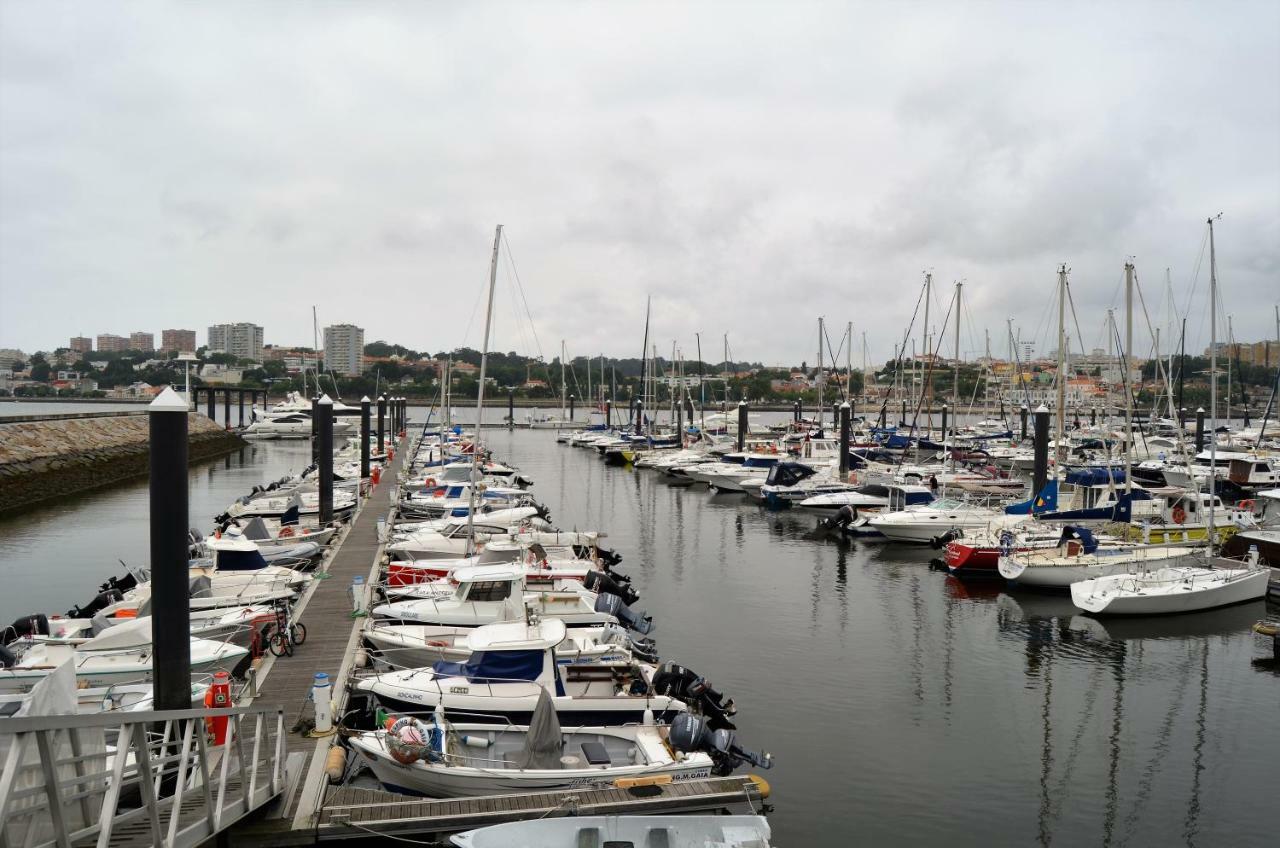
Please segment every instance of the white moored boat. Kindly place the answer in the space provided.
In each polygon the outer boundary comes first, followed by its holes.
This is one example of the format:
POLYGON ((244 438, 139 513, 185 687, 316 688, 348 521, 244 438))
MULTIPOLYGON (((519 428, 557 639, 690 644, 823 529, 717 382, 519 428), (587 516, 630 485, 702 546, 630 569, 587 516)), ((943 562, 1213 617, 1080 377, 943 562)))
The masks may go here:
POLYGON ((738 747, 730 730, 709 731, 701 718, 682 713, 672 725, 578 728, 562 732, 549 698, 544 693, 529 727, 485 724, 452 724, 439 709, 428 719, 388 718, 386 728, 350 737, 351 747, 370 767, 377 779, 389 790, 435 797, 465 797, 517 792, 540 792, 571 788, 620 788, 636 783, 671 783, 726 775, 743 762, 769 769, 771 755, 750 753, 738 747))
POLYGON ((1071 586, 1072 603, 1086 612, 1097 615, 1153 615, 1192 612, 1263 599, 1267 592, 1269 569, 1247 565, 1240 568, 1217 568, 1198 566, 1171 566, 1133 574, 1117 574, 1076 583, 1071 586))
POLYGON ((1119 545, 1102 547, 1087 528, 1066 526, 1060 544, 1050 549, 1040 548, 1022 551, 1014 550, 999 557, 998 570, 1004 579, 1017 581, 1021 585, 1060 589, 1066 589, 1079 582, 1117 574, 1124 575, 1141 570, 1151 570, 1178 564, 1195 553, 1196 549, 1189 547, 1119 545))
POLYGON ((770 827, 764 816, 732 815, 619 816, 611 815, 535 819, 494 825, 451 836, 451 842, 457 848, 578 848, 582 846, 662 846, 666 848, 769 848, 770 827))

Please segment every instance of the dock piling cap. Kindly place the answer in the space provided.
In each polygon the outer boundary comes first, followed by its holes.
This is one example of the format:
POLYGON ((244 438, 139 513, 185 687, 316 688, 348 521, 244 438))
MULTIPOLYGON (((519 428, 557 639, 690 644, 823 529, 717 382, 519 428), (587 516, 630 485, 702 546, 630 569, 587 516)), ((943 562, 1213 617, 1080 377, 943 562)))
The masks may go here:
POLYGON ((160 393, 154 399, 147 407, 148 412, 181 412, 185 413, 189 411, 189 404, 169 385, 160 393))
POLYGON ((314 676, 314 685, 321 686, 328 686, 330 683, 327 673, 323 672, 317 672, 314 676))
POLYGON ((332 405, 332 401, 327 394, 322 394, 322 396, 318 399, 317 403, 323 405, 332 405))

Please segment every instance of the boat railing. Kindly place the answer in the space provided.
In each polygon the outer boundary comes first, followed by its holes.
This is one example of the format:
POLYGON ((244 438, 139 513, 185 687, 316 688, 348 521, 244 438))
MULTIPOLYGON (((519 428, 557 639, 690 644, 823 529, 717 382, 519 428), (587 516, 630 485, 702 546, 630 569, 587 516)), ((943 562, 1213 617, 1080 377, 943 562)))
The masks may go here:
POLYGON ((68 845, 93 840, 99 845, 111 844, 114 832, 146 825, 154 845, 195 846, 279 795, 284 789, 285 727, 282 707, 253 706, 224 709, 199 709, 21 717, 0 721, 0 748, 5 754, 0 780, 0 843, 15 845, 68 845), (211 724, 225 722, 225 742, 215 745, 208 735, 211 724), (106 747, 105 736, 114 732, 114 749, 106 747))

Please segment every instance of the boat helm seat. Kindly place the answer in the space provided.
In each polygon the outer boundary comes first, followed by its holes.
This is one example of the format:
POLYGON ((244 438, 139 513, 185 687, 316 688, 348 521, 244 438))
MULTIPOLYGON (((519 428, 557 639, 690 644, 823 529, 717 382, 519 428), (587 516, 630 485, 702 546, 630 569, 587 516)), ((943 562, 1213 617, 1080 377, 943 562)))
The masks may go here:
POLYGON ((587 741, 582 743, 581 747, 588 764, 595 765, 608 766, 612 764, 612 760, 606 748, 602 743, 595 741, 587 741))

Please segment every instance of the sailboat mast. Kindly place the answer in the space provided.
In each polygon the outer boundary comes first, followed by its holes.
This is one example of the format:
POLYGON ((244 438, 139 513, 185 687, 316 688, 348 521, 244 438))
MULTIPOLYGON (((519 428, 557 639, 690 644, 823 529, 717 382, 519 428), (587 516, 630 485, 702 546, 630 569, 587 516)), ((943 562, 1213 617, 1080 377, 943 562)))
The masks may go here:
POLYGON ((643 406, 640 412, 641 419, 636 422, 641 428, 640 432, 643 432, 643 417, 644 410, 647 406, 647 374, 648 352, 648 342, 650 318, 651 296, 646 301, 646 312, 644 334, 641 361, 641 369, 639 391, 639 398, 643 406))
MULTIPOLYGON (((960 336, 962 292, 963 282, 956 282, 954 343, 955 363, 953 385, 953 398, 951 414, 951 430, 954 434, 958 429, 956 420, 959 410, 959 381, 961 354, 960 347, 960 336)), ((955 469, 955 460, 956 444, 951 444, 951 465, 953 472, 955 469)), ((946 448, 947 432, 942 432, 944 448, 946 448)))
POLYGON ((1065 348, 1066 344, 1065 325, 1066 284, 1067 272, 1064 263, 1060 266, 1059 275, 1058 345, 1057 358, 1057 415, 1055 440, 1056 448, 1055 452, 1056 468, 1055 476, 1060 477, 1064 469, 1066 458, 1065 431, 1066 399, 1065 348))
MULTIPOLYGON (((846 353, 845 398, 852 403, 851 381, 852 343, 854 339, 852 331, 853 324, 850 320, 847 327, 847 335, 848 339, 846 353)), ((839 422, 836 422, 837 427, 839 422)))
POLYGON ((1210 462, 1208 491, 1209 499, 1207 526, 1208 553, 1212 558, 1215 538, 1214 507, 1216 484, 1216 446, 1217 440, 1216 427, 1217 368, 1216 306, 1217 294, 1216 259, 1213 222, 1215 218, 1211 217, 1207 220, 1209 231, 1210 263, 1210 325, 1211 333, 1210 356, 1210 384, 1209 441, 1210 462))
POLYGON ((695 333, 696 346, 699 368, 699 392, 700 436, 705 433, 705 369, 702 357, 700 342, 700 334, 695 333))
POLYGON ((1121 353, 1120 363, 1126 408, 1125 415, 1126 431, 1124 444, 1125 464, 1125 492, 1132 495, 1132 452, 1134 436, 1132 423, 1133 411, 1132 401, 1133 395, 1130 379, 1130 364, 1132 360, 1133 328, 1133 277, 1134 267, 1131 261, 1125 263, 1125 283, 1126 329, 1124 349, 1121 353))
POLYGON ((562 400, 561 421, 567 420, 567 389, 565 359, 566 353, 565 341, 562 338, 562 350, 560 359, 561 365, 562 400))
POLYGON ((823 404, 823 367, 824 357, 823 334, 823 318, 819 315, 818 322, 818 368, 816 376, 817 400, 817 418, 819 430, 822 428, 824 407, 823 404))
MULTIPOLYGON (((921 364, 922 372, 922 380, 929 378, 930 385, 927 386, 922 382, 920 390, 925 406, 927 426, 931 431, 932 416, 931 402, 932 398, 931 371, 924 370, 924 363, 932 363, 929 340, 929 320, 932 274, 927 272, 925 284, 925 298, 923 332, 923 348, 924 360, 921 364)), ((919 444, 917 440, 917 462, 919 459, 919 444)))
POLYGON ((481 438, 483 421, 484 398, 488 353, 498 259, 502 230, 502 225, 497 225, 491 263, 491 268, 478 387, 476 432, 472 444, 472 457, 470 477, 467 535, 467 553, 469 557, 475 549, 474 526, 474 517, 476 505, 476 488, 479 482, 478 465, 481 452, 481 438))

